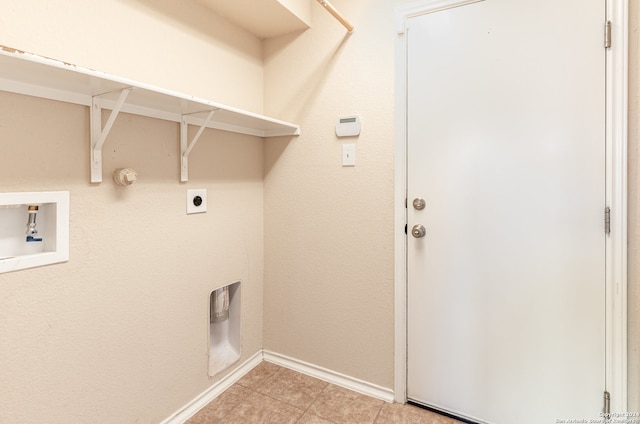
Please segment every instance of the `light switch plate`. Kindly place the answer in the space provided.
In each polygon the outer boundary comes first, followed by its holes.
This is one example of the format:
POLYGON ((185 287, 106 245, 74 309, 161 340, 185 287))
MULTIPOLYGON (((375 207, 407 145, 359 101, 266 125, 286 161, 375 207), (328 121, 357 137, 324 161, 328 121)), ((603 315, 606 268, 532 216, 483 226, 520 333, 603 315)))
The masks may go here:
POLYGON ((187 191, 187 209, 186 213, 191 214, 202 213, 207 212, 207 189, 191 189, 187 191))
POLYGON ((342 165, 343 167, 348 166, 355 166, 355 144, 343 144, 342 151, 342 165))

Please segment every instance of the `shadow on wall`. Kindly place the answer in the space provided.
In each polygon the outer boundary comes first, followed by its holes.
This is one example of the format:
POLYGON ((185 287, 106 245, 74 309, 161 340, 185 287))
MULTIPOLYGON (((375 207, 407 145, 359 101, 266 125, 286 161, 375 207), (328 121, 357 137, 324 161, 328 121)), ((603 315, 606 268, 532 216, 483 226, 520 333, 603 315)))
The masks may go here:
MULTIPOLYGON (((304 119, 309 113, 313 100, 318 98, 325 84, 328 79, 328 75, 334 66, 352 33, 345 33, 336 46, 314 67, 314 71, 303 81, 298 83, 300 88, 296 91, 297 95, 291 97, 289 101, 281 108, 284 110, 295 110, 296 112, 293 122, 298 122, 304 119)), ((271 171, 289 144, 295 138, 287 137, 273 137, 268 141, 269 148, 265 149, 264 166, 264 176, 266 177, 271 171)), ((298 32, 272 39, 272 43, 269 49, 269 56, 275 57, 282 50, 292 43, 299 37, 310 33, 308 30, 304 32, 298 32)))
MULTIPOLYGON (((326 56, 314 66, 314 71, 301 83, 300 88, 295 92, 299 95, 292 96, 290 101, 282 107, 285 110, 296 110, 297 112, 293 120, 294 122, 298 122, 302 120, 308 115, 313 99, 317 99, 323 87, 328 79, 328 77, 336 62, 342 52, 347 41, 353 33, 346 32, 336 46, 330 50, 326 56)), ((277 55, 277 52, 283 49, 289 44, 302 35, 302 33, 297 33, 281 37, 277 40, 277 44, 273 44, 269 55, 277 55)), ((313 52, 313 56, 318 55, 313 52)))
POLYGON ((89 163, 89 112, 88 107, 40 99, 36 100, 32 97, 0 91, 0 138, 3 142, 0 151, 0 185, 11 191, 19 184, 28 185, 28 191, 41 191, 52 188, 65 189, 65 185, 71 178, 88 182, 90 174, 89 163))
MULTIPOLYGON (((218 130, 206 129, 203 133, 198 143, 194 148, 189 158, 189 181, 193 183, 198 181, 237 182, 261 182, 263 175, 263 159, 264 143, 271 141, 257 137, 218 130)), ((189 137, 193 136, 198 129, 197 125, 189 127, 189 137)), ((179 162, 175 165, 179 167, 179 162)))
POLYGON ((264 177, 266 178, 273 168, 282 154, 285 150, 289 144, 295 138, 289 137, 275 137, 268 141, 269 143, 269 148, 265 149, 264 158, 264 177))
MULTIPOLYGON (((145 13, 157 16, 161 16, 166 20, 170 21, 176 24, 187 32, 196 32, 201 34, 215 44, 227 45, 232 51, 239 52, 244 52, 247 47, 246 40, 236 36, 238 28, 209 9, 194 1, 189 1, 189 7, 184 7, 185 0, 180 1, 170 0, 124 0, 127 4, 145 11, 145 13)), ((253 52, 247 50, 246 55, 253 56, 253 52)), ((254 36, 247 33, 247 37, 255 39, 254 36)))
MULTIPOLYGON (((122 113, 119 117, 105 143, 103 170, 103 180, 111 185, 112 173, 119 168, 131 168, 138 172, 140 183, 164 183, 180 185, 180 127, 177 123, 122 113)), ((189 182, 238 182, 261 181, 263 173, 262 151, 264 141, 258 137, 211 129, 206 129, 189 157, 189 182)), ((199 127, 190 125, 189 130, 190 139, 198 131, 199 127)), ((132 186, 135 191, 137 183, 132 186)), ((107 119, 105 113, 102 120, 107 119)))
MULTIPOLYGON (((70 181, 79 181, 91 187, 114 186, 112 178, 114 170, 121 168, 133 168, 138 174, 138 181, 129 188, 136 191, 146 183, 180 185, 180 128, 178 123, 124 113, 119 115, 104 145, 103 152, 103 182, 99 184, 90 184, 89 123, 88 107, 0 92, 0 139, 20 141, 4 144, 0 161, 0 181, 10 181, 30 184, 34 191, 57 184, 62 188, 70 181), (30 165, 25 173, 25 164, 30 165)), ((190 156, 189 175, 191 182, 261 182, 263 177, 263 158, 264 144, 272 141, 253 136, 206 128, 190 156)), ((198 126, 189 126, 190 138, 198 130, 198 126)), ((103 111, 103 122, 107 120, 110 111, 103 111)), ((291 136, 277 139, 292 140, 291 136)))

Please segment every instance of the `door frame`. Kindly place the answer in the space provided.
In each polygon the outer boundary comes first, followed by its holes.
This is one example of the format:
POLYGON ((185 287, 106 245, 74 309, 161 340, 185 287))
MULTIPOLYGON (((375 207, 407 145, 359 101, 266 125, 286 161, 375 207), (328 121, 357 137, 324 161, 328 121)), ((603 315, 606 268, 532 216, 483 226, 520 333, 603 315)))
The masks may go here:
MULTIPOLYGON (((606 389, 611 395, 611 412, 626 412, 627 406, 627 169, 628 35, 628 0, 606 0, 606 21, 612 21, 611 47, 606 50, 606 131, 606 206, 611 207, 611 230, 606 238, 605 315, 605 375, 606 389)), ((395 49, 395 190, 394 200, 395 246, 395 332, 394 393, 396 402, 405 403, 407 399, 407 236, 405 232, 407 221, 406 201, 407 197, 407 35, 409 19, 421 15, 486 0, 422 0, 397 7, 395 11, 396 44, 395 49)))

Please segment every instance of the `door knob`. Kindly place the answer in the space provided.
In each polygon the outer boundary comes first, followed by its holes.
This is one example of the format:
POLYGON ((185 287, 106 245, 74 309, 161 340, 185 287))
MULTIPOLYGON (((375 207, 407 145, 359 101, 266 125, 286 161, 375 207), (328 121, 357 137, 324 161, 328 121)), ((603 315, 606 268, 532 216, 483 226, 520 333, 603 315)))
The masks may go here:
POLYGON ((425 208, 426 204, 425 200, 421 198, 415 198, 413 201, 413 207, 417 210, 422 210, 425 208))
POLYGON ((420 224, 415 224, 412 228, 411 232, 414 238, 421 238, 425 236, 426 232, 426 230, 424 226, 420 224))

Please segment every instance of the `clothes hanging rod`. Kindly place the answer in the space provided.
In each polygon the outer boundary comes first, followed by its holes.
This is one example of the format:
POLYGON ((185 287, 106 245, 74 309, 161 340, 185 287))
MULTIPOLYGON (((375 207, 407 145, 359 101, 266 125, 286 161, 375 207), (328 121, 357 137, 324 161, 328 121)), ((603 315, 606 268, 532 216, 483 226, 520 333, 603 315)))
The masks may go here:
POLYGON ((345 27, 349 32, 353 32, 354 27, 335 7, 327 0, 317 0, 325 9, 345 27))

